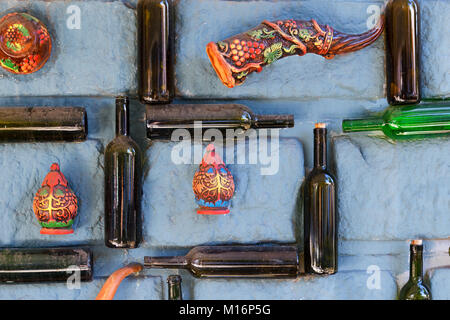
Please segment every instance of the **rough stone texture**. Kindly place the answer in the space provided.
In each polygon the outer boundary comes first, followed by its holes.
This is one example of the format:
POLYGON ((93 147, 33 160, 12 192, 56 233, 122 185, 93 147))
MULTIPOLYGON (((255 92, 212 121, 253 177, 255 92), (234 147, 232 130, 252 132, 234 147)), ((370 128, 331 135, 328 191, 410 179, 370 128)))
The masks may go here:
POLYGON ((59 144, 44 143, 40 144, 0 144, 0 170, 4 188, 0 196, 0 208, 3 213, 0 217, 0 223, 2 227, 0 234, 0 246, 36 246, 70 244, 81 240, 86 241, 99 241, 103 239, 103 225, 102 221, 103 209, 103 171, 98 169, 102 162, 101 145, 94 141, 88 141, 83 143, 59 144), (32 209, 33 197, 41 185, 53 162, 59 163, 62 171, 79 200, 79 214, 74 223, 75 234, 59 236, 40 235, 40 227, 32 209))
POLYGON ((421 34, 422 66, 421 71, 422 79, 422 94, 426 97, 450 97, 450 38, 436 30, 448 30, 450 26, 450 22, 447 15, 450 11, 450 2, 437 0, 419 0, 421 8, 421 34))
POLYGON ((330 61, 316 55, 286 58, 266 67, 261 73, 250 75, 242 86, 230 89, 221 83, 210 63, 205 49, 208 42, 221 40, 246 31, 256 26, 265 19, 269 20, 290 19, 294 18, 308 20, 314 18, 320 23, 329 24, 341 32, 360 33, 367 31, 367 21, 372 14, 367 13, 368 5, 381 4, 381 1, 330 1, 326 0, 310 1, 235 1, 213 0, 181 0, 177 8, 177 39, 176 43, 177 57, 176 73, 178 94, 186 98, 228 98, 309 99, 331 97, 339 98, 356 97, 375 99, 383 96, 384 76, 384 45, 381 38, 374 45, 361 51, 336 58, 330 61))
MULTIPOLYGON (((90 282, 82 282, 79 289, 69 289, 65 283, 55 284, 30 284, 8 285, 2 285, 0 292, 0 300, 94 300, 105 282, 107 278, 100 278, 90 282)), ((162 299, 161 282, 161 278, 157 277, 135 277, 131 276, 123 281, 120 288, 117 292, 114 300, 158 300, 162 299)))
POLYGON ((343 272, 327 277, 314 277, 300 278, 296 280, 268 280, 264 281, 258 280, 237 280, 233 281, 219 280, 203 280, 196 283, 194 291, 195 299, 214 300, 325 300, 329 299, 336 300, 364 300, 395 299, 397 291, 395 280, 389 272, 382 271, 380 274, 380 289, 369 289, 367 283, 370 275, 364 272, 343 272))
POLYGON ((303 154, 302 145, 295 139, 282 139, 279 146, 280 164, 278 173, 274 175, 261 175, 261 167, 267 167, 261 164, 255 165, 228 165, 235 179, 236 190, 231 206, 229 215, 212 216, 198 215, 195 211, 197 207, 192 189, 192 179, 199 164, 185 165, 176 165, 171 161, 171 156, 175 143, 155 143, 149 150, 147 156, 150 169, 146 176, 144 188, 143 210, 146 214, 146 219, 144 225, 144 233, 146 241, 153 246, 191 246, 204 243, 219 242, 247 242, 276 241, 291 242, 296 240, 294 224, 296 217, 297 195, 304 176, 303 154), (165 175, 165 179, 161 179, 161 173, 165 175))
POLYGON ((334 140, 335 146, 335 153, 336 171, 339 182, 339 191, 340 235, 341 239, 361 240, 382 240, 424 238, 445 238, 450 236, 450 219, 448 219, 450 185, 446 182, 450 177, 450 167, 448 163, 448 156, 441 150, 447 150, 450 146, 448 139, 438 139, 394 144, 384 140, 360 135, 338 137, 334 140))
POLYGON ((431 282, 432 298, 435 300, 450 300, 450 265, 445 269, 440 269, 434 270, 433 274, 431 278, 431 282))
POLYGON ((52 56, 44 67, 39 71, 31 75, 13 75, 4 70, 0 70, 0 96, 12 96, 16 95, 27 96, 57 96, 61 95, 84 96, 115 95, 119 93, 136 91, 136 19, 135 12, 120 1, 108 2, 92 1, 19 1, 8 0, 0 2, 0 12, 11 11, 28 11, 44 22, 52 36, 53 42, 52 56), (68 29, 66 22, 69 16, 66 11, 71 4, 80 8, 81 24, 81 29, 68 29))
MULTIPOLYGON (((312 129, 317 121, 327 122, 331 136, 340 135, 342 118, 366 117, 369 112, 382 110, 388 105, 384 96, 384 45, 382 39, 362 51, 329 61, 314 55, 287 58, 267 68, 260 74, 252 74, 241 88, 228 89, 221 84, 211 66, 205 52, 207 42, 220 40, 249 29, 265 19, 292 18, 316 19, 349 33, 365 32, 369 6, 383 4, 381 0, 293 0, 277 1, 177 0, 177 87, 181 98, 198 99, 197 103, 206 103, 201 98, 222 99, 205 101, 221 103, 234 98, 252 98, 248 100, 235 100, 262 114, 295 114, 296 128, 280 131, 284 163, 277 176, 261 176, 257 165, 229 165, 238 186, 229 217, 198 217, 190 182, 198 165, 173 165, 170 159, 171 144, 154 143, 146 153, 146 177, 144 189, 144 219, 145 241, 139 250, 110 250, 103 245, 103 150, 114 134, 114 95, 126 92, 136 94, 136 47, 135 0, 37 1, 0 1, 0 10, 27 9, 42 19, 55 37, 54 55, 43 70, 28 77, 12 76, 0 70, 0 106, 85 106, 88 112, 89 141, 79 144, 0 144, 0 171, 3 183, 0 199, 0 246, 29 246, 90 245, 95 252, 94 282, 82 285, 81 290, 68 290, 64 284, 0 285, 0 299, 94 299, 109 274, 129 262, 143 262, 143 256, 161 256, 184 255, 194 244, 301 240, 301 215, 295 215, 295 199, 306 168, 311 168, 313 155, 312 129), (75 224, 75 235, 51 237, 39 235, 39 226, 32 211, 32 199, 53 161, 60 161, 63 171, 81 201, 80 212, 75 224), (81 8, 82 30, 66 29, 66 8, 73 3, 81 8)), ((399 288, 407 281, 409 264, 407 239, 420 236, 436 240, 425 241, 424 268, 430 276, 434 299, 449 299, 448 249, 450 245, 448 218, 449 168, 445 152, 449 145, 447 139, 393 145, 381 140, 351 135, 335 139, 335 147, 330 149, 330 160, 334 160, 338 175, 340 216, 339 273, 330 277, 311 277, 294 281, 197 280, 181 270, 185 299, 393 299, 397 296, 394 275, 399 288), (369 266, 381 270, 381 290, 370 290, 366 287, 369 266)), ((443 31, 448 29, 449 1, 419 0, 422 10, 422 88, 425 97, 450 97, 448 38, 443 31)), ((177 270, 144 270, 138 278, 129 278, 119 289, 116 299, 166 299, 166 277, 177 270)), ((131 134, 146 151, 149 143, 145 138, 144 107, 133 100, 131 107, 131 134)))

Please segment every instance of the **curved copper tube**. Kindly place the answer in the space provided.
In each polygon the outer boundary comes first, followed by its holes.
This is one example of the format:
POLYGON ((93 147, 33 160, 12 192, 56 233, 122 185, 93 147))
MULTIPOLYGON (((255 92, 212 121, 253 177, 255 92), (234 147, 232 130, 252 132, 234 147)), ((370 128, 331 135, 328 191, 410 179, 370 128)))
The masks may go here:
POLYGON ((134 273, 140 272, 144 267, 140 264, 136 263, 132 263, 114 272, 107 280, 98 295, 97 294, 96 300, 113 300, 118 288, 123 280, 128 276, 134 273))

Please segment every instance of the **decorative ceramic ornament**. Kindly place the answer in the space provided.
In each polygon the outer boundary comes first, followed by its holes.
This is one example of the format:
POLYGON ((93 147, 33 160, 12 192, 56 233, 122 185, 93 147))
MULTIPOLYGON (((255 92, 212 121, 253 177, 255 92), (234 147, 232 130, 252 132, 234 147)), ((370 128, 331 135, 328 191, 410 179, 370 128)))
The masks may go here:
POLYGON ((371 44, 378 39, 384 28, 384 17, 382 16, 378 25, 373 29, 358 35, 352 35, 338 32, 328 25, 319 25, 314 19, 310 21, 295 20, 271 21, 264 20, 259 26, 248 31, 216 43, 212 42, 207 45, 207 53, 216 72, 223 84, 230 88, 241 85, 249 74, 255 71, 260 72, 262 68, 284 57, 296 55, 302 56, 308 53, 313 53, 331 59, 336 55, 357 51, 371 44))
POLYGON ((28 74, 36 72, 43 67, 51 55, 52 41, 48 31, 44 25, 36 18, 26 13, 10 13, 0 19, 0 65, 6 70, 15 74, 28 74))
POLYGON ((228 214, 229 210, 230 201, 234 194, 235 188, 233 176, 226 167, 220 156, 216 154, 215 148, 213 144, 209 144, 207 148, 204 156, 197 172, 195 173, 193 181, 193 189, 196 201, 199 206, 197 213, 209 215, 228 214))
POLYGON ((45 178, 40 189, 39 189, 34 198, 33 209, 38 220, 42 227, 41 234, 50 234, 54 235, 69 234, 73 233, 72 225, 77 214, 78 207, 77 198, 73 191, 71 190, 65 177, 60 171, 59 164, 53 163, 49 172, 45 178))

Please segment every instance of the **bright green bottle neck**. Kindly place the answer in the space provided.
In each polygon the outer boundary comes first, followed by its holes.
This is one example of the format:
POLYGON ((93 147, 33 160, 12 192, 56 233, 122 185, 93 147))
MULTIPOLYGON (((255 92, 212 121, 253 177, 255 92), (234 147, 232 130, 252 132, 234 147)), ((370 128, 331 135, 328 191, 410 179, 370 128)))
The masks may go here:
POLYGON ((346 132, 352 132, 375 131, 381 131, 384 124, 384 120, 381 118, 370 118, 366 119, 362 119, 344 120, 343 123, 343 131, 346 132))

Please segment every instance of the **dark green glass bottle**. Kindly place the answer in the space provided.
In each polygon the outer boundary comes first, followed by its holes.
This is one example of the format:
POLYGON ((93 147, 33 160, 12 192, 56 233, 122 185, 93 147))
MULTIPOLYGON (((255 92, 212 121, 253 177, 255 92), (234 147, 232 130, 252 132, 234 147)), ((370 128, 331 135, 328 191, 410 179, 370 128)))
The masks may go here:
POLYGON ((67 247, 63 248, 22 248, 0 249, 0 283, 31 283, 54 282, 66 282, 73 276, 73 280, 78 280, 83 282, 92 280, 93 272, 93 255, 90 249, 86 248, 78 248, 67 247))
POLYGON ((410 276, 408 281, 400 291, 399 296, 399 300, 431 300, 431 293, 429 289, 424 282, 423 277, 423 247, 422 240, 415 240, 411 242, 410 249, 410 276))
POLYGON ((208 129, 215 129, 220 130, 224 138, 227 137, 227 129, 234 129, 238 137, 238 129, 242 129, 242 136, 248 129, 290 128, 294 126, 294 115, 256 115, 247 106, 239 104, 183 104, 179 105, 173 104, 168 105, 150 105, 146 107, 146 113, 147 135, 148 139, 161 139, 170 140, 173 132, 178 129, 187 129, 193 138, 195 135, 195 129, 199 124, 203 136, 208 129))
POLYGON ((343 132, 358 132, 367 131, 378 132, 394 140, 424 139, 423 138, 446 136, 450 133, 450 103, 446 102, 440 103, 433 103, 425 102, 418 105, 404 106, 392 106, 388 108, 382 113, 376 116, 365 119, 343 120, 343 132))
POLYGON ((417 1, 413 0, 390 0, 385 9, 386 43, 387 95, 389 105, 410 104, 414 104, 420 102, 421 97, 420 90, 420 20, 419 7, 417 1))
POLYGON ((304 230, 304 243, 305 269, 306 273, 329 274, 333 274, 337 272, 338 263, 337 242, 336 186, 335 179, 331 173, 327 170, 327 130, 324 124, 317 123, 314 132, 314 168, 308 176, 305 183, 304 230))
POLYGON ((183 300, 182 295, 182 288, 181 286, 182 280, 181 276, 177 275, 170 275, 167 280, 168 284, 168 300, 183 300))
POLYGON ((86 140, 88 131, 86 110, 81 107, 0 107, 0 142, 56 142, 60 141, 71 142, 80 142, 86 140))
POLYGON ((284 246, 280 245, 268 246, 255 246, 233 245, 231 246, 202 246, 193 248, 186 256, 172 257, 145 257, 145 268, 154 268, 187 269, 197 278, 227 278, 231 277, 238 278, 296 278, 298 274, 302 272, 303 268, 303 261, 300 261, 300 257, 295 246, 284 246))
POLYGON ((116 100, 116 137, 107 147, 105 153, 105 240, 106 246, 113 248, 137 248, 141 242, 142 236, 141 208, 142 186, 142 157, 140 148, 136 143, 129 135, 129 101, 127 97, 118 97, 116 100))
POLYGON ((138 16, 139 58, 139 65, 138 69, 139 77, 139 95, 140 99, 143 103, 154 104, 164 104, 168 103, 173 99, 174 91, 173 58, 172 16, 172 10, 169 0, 139 0, 137 8, 138 16))

